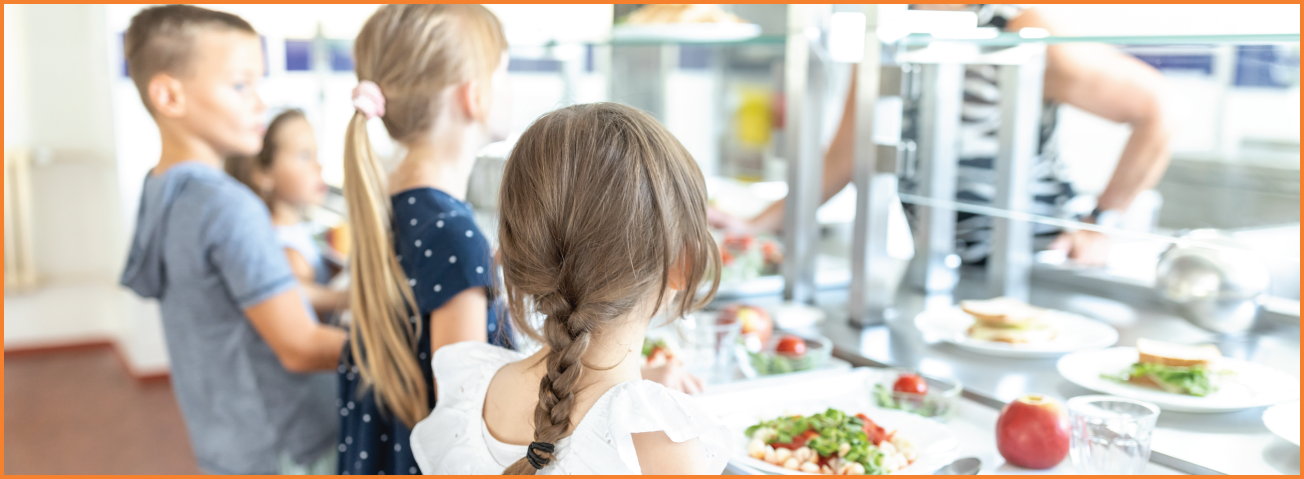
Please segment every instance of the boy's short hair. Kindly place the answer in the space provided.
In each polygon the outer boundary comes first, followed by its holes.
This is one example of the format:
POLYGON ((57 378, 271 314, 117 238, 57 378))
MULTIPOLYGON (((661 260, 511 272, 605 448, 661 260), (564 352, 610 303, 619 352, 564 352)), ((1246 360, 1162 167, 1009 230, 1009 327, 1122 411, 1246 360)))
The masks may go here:
POLYGON ((124 37, 124 55, 128 65, 128 72, 136 86, 147 109, 152 113, 154 108, 148 98, 148 82, 158 73, 180 74, 189 67, 196 33, 204 29, 245 32, 254 35, 258 34, 249 23, 235 15, 188 5, 167 5, 146 8, 133 17, 124 37))

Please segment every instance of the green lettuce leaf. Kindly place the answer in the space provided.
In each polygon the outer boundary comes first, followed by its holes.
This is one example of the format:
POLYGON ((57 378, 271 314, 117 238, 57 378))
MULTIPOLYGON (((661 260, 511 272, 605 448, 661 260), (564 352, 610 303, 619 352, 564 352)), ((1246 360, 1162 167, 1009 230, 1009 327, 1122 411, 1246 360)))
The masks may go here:
POLYGON ((1168 366, 1159 364, 1138 362, 1134 364, 1120 374, 1102 374, 1101 378, 1121 382, 1128 382, 1131 378, 1146 377, 1152 380, 1162 389, 1169 392, 1200 397, 1206 396, 1218 390, 1217 378, 1220 374, 1202 365, 1188 367, 1168 366))

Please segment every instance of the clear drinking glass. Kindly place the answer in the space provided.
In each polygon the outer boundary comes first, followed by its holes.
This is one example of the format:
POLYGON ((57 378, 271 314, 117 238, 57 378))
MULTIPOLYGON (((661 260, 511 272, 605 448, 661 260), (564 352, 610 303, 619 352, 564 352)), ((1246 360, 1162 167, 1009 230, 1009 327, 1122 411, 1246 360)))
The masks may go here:
POLYGON ((685 340, 685 366, 689 373, 694 374, 708 383, 718 383, 727 382, 732 379, 731 345, 735 342, 742 323, 736 321, 722 325, 716 323, 714 314, 698 312, 683 319, 680 325, 685 340))
POLYGON ((1150 454, 1151 438, 1160 410, 1156 405, 1147 402, 1113 396, 1099 395, 1074 397, 1067 402, 1071 433, 1070 456, 1079 473, 1086 474, 1139 474, 1144 471, 1150 454))

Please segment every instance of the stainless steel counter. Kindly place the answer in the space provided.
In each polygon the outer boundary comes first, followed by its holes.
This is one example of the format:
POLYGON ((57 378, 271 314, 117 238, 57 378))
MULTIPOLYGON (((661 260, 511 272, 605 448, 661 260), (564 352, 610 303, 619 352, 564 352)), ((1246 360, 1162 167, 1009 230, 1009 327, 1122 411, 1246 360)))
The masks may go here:
MULTIPOLYGON (((965 385, 967 397, 994 408, 1030 392, 1065 399, 1093 392, 1064 380, 1056 370, 1056 359, 1007 359, 973 353, 945 344, 926 344, 913 323, 914 316, 924 309, 925 298, 918 292, 905 288, 897 294, 897 315, 881 325, 862 328, 851 326, 846 319, 847 291, 821 291, 817 296, 817 305, 826 312, 826 319, 815 329, 834 340, 836 356, 858 366, 891 366, 915 369, 927 374, 954 375, 965 385)), ((1269 474, 1299 474, 1299 447, 1275 436, 1262 424, 1263 407, 1221 414, 1161 413, 1153 442, 1152 462, 1186 473, 1269 474)), ((1129 303, 1076 292, 1053 282, 1034 283, 1030 301, 1036 305, 1077 313, 1110 324, 1120 332, 1119 346, 1133 345, 1139 336, 1178 342, 1213 342, 1227 355, 1259 363, 1299 376, 1299 323, 1272 322, 1243 337, 1223 340, 1169 313, 1157 303, 1128 298, 1129 303)), ((966 273, 955 290, 955 300, 984 297, 982 280, 966 273)), ((777 297, 755 297, 745 301, 762 306, 778 305, 782 300, 777 297)))

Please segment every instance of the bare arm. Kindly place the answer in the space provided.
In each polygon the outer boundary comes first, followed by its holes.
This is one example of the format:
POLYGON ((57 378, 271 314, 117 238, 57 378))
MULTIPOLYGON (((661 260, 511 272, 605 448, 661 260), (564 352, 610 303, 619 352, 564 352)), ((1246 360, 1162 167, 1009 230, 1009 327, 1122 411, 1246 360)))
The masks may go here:
MULTIPOLYGON (((430 313, 429 324, 431 336, 431 354, 446 345, 467 341, 487 342, 487 321, 488 301, 484 288, 474 287, 465 290, 450 299, 441 307, 430 313)), ((438 387, 435 383, 436 392, 438 387)))
MULTIPOLYGON (((853 68, 851 83, 845 102, 842 117, 838 128, 825 155, 822 179, 821 204, 842 190, 852 179, 854 171, 856 74, 853 68)), ((772 204, 764 211, 749 222, 752 230, 758 232, 778 232, 783 226, 785 201, 781 200, 772 204)))
MULTIPOLYGON (((1109 46, 1097 44, 1061 44, 1048 46, 1045 82, 1045 96, 1049 99, 1076 107, 1104 118, 1129 125, 1132 131, 1109 183, 1098 199, 1100 209, 1125 210, 1140 192, 1152 188, 1159 180, 1168 166, 1170 133, 1162 112, 1161 98, 1164 82, 1162 75, 1152 67, 1109 46)), ((1012 31, 1027 27, 1045 28, 1053 32, 1057 29, 1038 8, 1032 8, 1025 11, 1010 22, 1008 29, 1012 31)))
MULTIPOLYGON (((1104 118, 1129 125, 1132 131, 1106 188, 1097 198, 1097 207, 1103 210, 1126 210, 1140 192, 1152 188, 1161 178, 1168 165, 1170 133, 1161 108, 1162 75, 1150 66, 1109 46, 1097 44, 1063 44, 1048 46, 1044 93, 1046 98, 1076 107, 1104 118)), ((1106 235, 1093 231, 1078 230, 1064 232, 1050 245, 1051 249, 1067 250, 1069 257, 1080 265, 1091 266, 1104 265, 1108 258, 1109 243, 1106 235)), ((1056 32, 1057 28, 1038 8, 1025 10, 1009 24, 1010 31, 1033 26, 1056 32)))
POLYGON ((310 263, 296 250, 286 248, 285 251, 291 270, 298 280, 313 308, 320 316, 324 316, 328 313, 344 309, 348 301, 348 291, 335 291, 316 283, 315 272, 310 263))
POLYGON ((259 334, 267 343, 287 370, 301 373, 336 369, 346 337, 345 331, 337 328, 323 325, 313 321, 304 308, 299 291, 296 287, 245 310, 245 314, 259 334))
POLYGON ((663 431, 650 432, 632 434, 632 441, 635 448, 641 472, 645 475, 684 474, 718 474, 722 471, 706 471, 708 464, 700 443, 696 438, 677 443, 672 441, 663 431))

